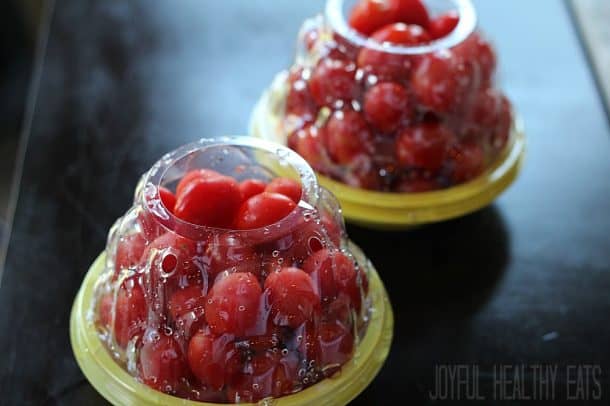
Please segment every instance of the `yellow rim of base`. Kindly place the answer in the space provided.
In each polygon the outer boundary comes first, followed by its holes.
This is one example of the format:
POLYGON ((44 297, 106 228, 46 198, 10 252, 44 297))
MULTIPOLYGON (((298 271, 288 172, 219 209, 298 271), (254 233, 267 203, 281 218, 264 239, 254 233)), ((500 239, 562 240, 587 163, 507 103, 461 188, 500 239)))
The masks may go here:
MULTIPOLYGON (((111 356, 99 338, 97 332, 88 315, 93 297, 95 282, 103 271, 106 253, 102 252, 91 266, 75 299, 71 313, 70 330, 71 343, 76 360, 87 379, 100 394, 114 405, 122 405, 211 406, 217 406, 220 404, 186 400, 156 391, 139 382, 125 371, 111 356)), ((393 314, 387 293, 375 269, 371 264, 369 275, 369 293, 372 303, 372 312, 366 333, 356 349, 355 356, 345 364, 337 374, 297 393, 272 400, 274 405, 283 406, 291 406, 323 404, 333 406, 345 405, 365 389, 379 372, 388 355, 393 335, 393 314)), ((358 261, 363 264, 369 263, 357 246, 351 244, 350 248, 358 261)), ((262 400, 257 405, 269 404, 262 400)), ((244 405, 256 405, 251 402, 244 405)))
MULTIPOLYGON (((514 182, 521 168, 525 157, 526 141, 521 120, 515 119, 512 127, 511 142, 505 149, 502 155, 482 174, 470 182, 442 190, 418 193, 396 193, 371 191, 352 187, 329 178, 316 172, 320 184, 332 192, 340 201, 344 216, 350 222, 376 228, 389 229, 402 229, 427 223, 442 221, 464 215, 486 206, 514 182)), ((272 91, 284 77, 279 73, 270 89, 263 94, 254 109, 250 121, 250 135, 285 145, 286 140, 279 130, 279 121, 271 112, 278 96, 272 91)))

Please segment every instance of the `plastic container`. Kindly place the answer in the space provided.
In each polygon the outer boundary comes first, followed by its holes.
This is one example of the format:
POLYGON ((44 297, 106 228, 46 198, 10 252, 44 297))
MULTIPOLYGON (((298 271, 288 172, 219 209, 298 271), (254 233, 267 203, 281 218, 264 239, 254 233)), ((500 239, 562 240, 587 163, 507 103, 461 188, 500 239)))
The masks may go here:
POLYGON ((74 302, 71 319, 71 341, 78 364, 94 387, 113 404, 190 405, 258 402, 262 404, 346 404, 368 385, 384 363, 391 342, 393 318, 387 295, 378 275, 361 251, 347 240, 338 203, 328 192, 318 186, 312 170, 298 155, 284 147, 247 137, 204 139, 167 154, 143 176, 136 190, 133 206, 110 230, 106 251, 93 263, 74 302), (303 191, 298 205, 280 221, 260 229, 236 230, 206 227, 185 222, 169 209, 160 187, 172 189, 185 174, 204 167, 241 180, 254 178, 266 181, 281 175, 299 181, 303 191), (304 270, 286 269, 290 265, 304 270))
POLYGON ((299 33, 295 63, 288 71, 280 72, 255 107, 251 120, 251 135, 288 145, 303 156, 318 173, 320 182, 338 197, 348 221, 379 228, 404 228, 459 216, 487 205, 516 179, 524 154, 525 141, 521 126, 508 100, 494 84, 496 57, 492 46, 476 28, 476 12, 469 0, 424 0, 432 22, 424 29, 430 34, 439 17, 453 10, 460 18, 451 33, 429 41, 418 37, 422 30, 411 25, 400 24, 365 35, 352 29, 347 20, 358 0, 328 0, 323 15, 305 21, 299 33), (403 45, 381 41, 397 37, 405 41, 403 45), (405 39, 401 32, 409 32, 405 39))

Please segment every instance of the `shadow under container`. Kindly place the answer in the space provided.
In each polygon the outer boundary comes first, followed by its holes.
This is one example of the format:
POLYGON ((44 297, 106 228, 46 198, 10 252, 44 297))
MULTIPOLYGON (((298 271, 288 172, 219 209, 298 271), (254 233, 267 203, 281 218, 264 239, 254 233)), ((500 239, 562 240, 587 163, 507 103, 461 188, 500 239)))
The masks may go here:
POLYGON ((387 293, 374 268, 359 248, 347 239, 339 205, 332 195, 318 185, 313 171, 301 157, 285 147, 249 137, 226 137, 215 139, 203 139, 164 156, 141 179, 136 189, 133 205, 111 228, 106 249, 90 267, 73 305, 70 328, 72 345, 78 363, 87 378, 100 394, 113 404, 180 405, 209 405, 221 403, 255 404, 304 405, 317 403, 345 405, 372 381, 386 359, 392 338, 393 316, 387 293), (260 229, 230 230, 205 227, 187 223, 176 217, 164 206, 159 193, 160 186, 171 190, 186 173, 201 168, 211 169, 239 180, 254 178, 267 181, 278 176, 291 178, 300 182, 303 190, 301 200, 291 213, 276 223, 260 229), (322 272, 314 271, 309 275, 319 290, 319 308, 309 313, 306 321, 297 325, 275 313, 265 285, 266 278, 286 266, 307 267, 306 261, 323 252, 332 272, 349 270, 352 290, 342 292, 340 279, 335 279, 337 290, 329 293, 322 272), (212 331, 206 306, 216 284, 232 275, 248 272, 263 288, 257 307, 239 307, 240 312, 251 312, 253 322, 239 335, 212 331), (194 340, 204 341, 214 339, 212 356, 217 364, 201 369, 192 363, 190 356, 194 340), (187 292, 195 292, 187 301, 176 300, 187 292))
POLYGON ((393 44, 362 35, 348 26, 347 16, 357 0, 327 0, 324 14, 305 21, 299 33, 295 60, 291 69, 279 73, 261 97, 252 114, 250 128, 251 135, 289 146, 303 156, 316 171, 321 185, 329 189, 340 201, 347 221, 374 228, 399 229, 458 217, 488 205, 516 179, 525 154, 525 138, 522 127, 509 100, 495 85, 496 57, 493 47, 476 28, 476 12, 470 0, 424 0, 432 18, 453 9, 460 16, 457 25, 448 35, 427 43, 411 46, 393 44))

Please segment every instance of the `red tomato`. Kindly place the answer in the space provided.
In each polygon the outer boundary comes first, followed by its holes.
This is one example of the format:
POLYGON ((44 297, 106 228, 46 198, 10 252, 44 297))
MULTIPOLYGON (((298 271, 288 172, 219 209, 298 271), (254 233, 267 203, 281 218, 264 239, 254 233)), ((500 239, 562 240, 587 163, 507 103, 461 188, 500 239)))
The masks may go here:
POLYGON ((338 290, 335 281, 333 269, 334 257, 330 253, 330 249, 323 249, 312 254, 303 264, 303 270, 310 275, 312 279, 317 285, 320 296, 323 304, 327 304, 332 301, 336 297, 338 290))
POLYGON ((322 299, 324 303, 329 303, 335 299, 339 293, 343 292, 348 296, 352 304, 357 311, 360 310, 362 299, 360 286, 364 283, 358 279, 363 276, 358 274, 352 260, 340 251, 336 250, 323 249, 315 253, 307 259, 303 265, 304 271, 311 275, 313 280, 317 282, 322 299))
POLYGON ((255 275, 260 275, 260 260, 253 248, 247 244, 236 233, 225 233, 220 235, 216 234, 210 237, 207 247, 206 254, 209 260, 209 264, 208 271, 211 283, 220 272, 226 271, 233 272, 249 272, 255 275))
POLYGON ((278 271, 283 267, 298 266, 312 253, 323 248, 325 237, 321 224, 319 224, 312 218, 307 222, 304 217, 298 219, 299 223, 289 232, 259 247, 263 253, 264 266, 266 275, 274 271, 278 271), (269 253, 274 253, 278 255, 269 255, 269 253))
POLYGON ((320 349, 320 362, 322 366, 341 365, 350 359, 353 350, 354 338, 350 331, 340 323, 336 322, 322 322, 318 331, 318 338, 320 349))
POLYGON ((267 192, 277 193, 285 195, 298 204, 301 199, 302 189, 300 183, 292 179, 279 177, 272 180, 267 186, 265 190, 267 192))
POLYGON ((146 239, 140 232, 134 232, 136 233, 129 234, 122 237, 117 241, 115 260, 115 279, 121 271, 121 270, 131 268, 139 264, 146 245, 146 239))
POLYGON ((497 122, 498 114, 501 102, 502 95, 498 90, 491 88, 487 88, 477 93, 476 97, 474 99, 471 109, 466 117, 467 134, 476 137, 482 132, 489 132, 494 128, 497 122))
POLYGON ((454 48, 455 53, 465 60, 471 61, 475 61, 479 68, 482 87, 488 87, 493 80, 493 76, 496 68, 496 57, 495 52, 491 44, 479 33, 475 32, 469 36, 466 40, 461 43, 454 48))
MULTIPOLYGON (((141 260, 144 264, 149 261, 157 261, 161 258, 150 258, 151 255, 158 256, 157 250, 164 250, 169 248, 168 252, 160 265, 164 273, 173 273, 171 278, 181 284, 185 284, 186 280, 198 282, 201 278, 201 271, 196 261, 196 257, 201 255, 202 249, 197 242, 186 238, 172 232, 166 232, 154 240, 145 250, 141 260)), ((158 275, 152 275, 157 277, 158 275)))
POLYGON ((184 190, 188 184, 192 181, 196 179, 207 178, 219 176, 223 176, 221 174, 213 170, 209 169, 197 169, 189 172, 184 175, 178 184, 176 188, 176 195, 180 195, 184 190))
POLYGON ((254 196, 243 203, 239 209, 235 218, 235 227, 240 230, 253 229, 267 226, 275 223, 288 215, 297 205, 289 198, 281 194, 275 193, 265 192, 254 196))
POLYGON ((240 193, 241 191, 242 200, 244 201, 253 196, 262 193, 265 189, 267 185, 265 182, 257 179, 247 179, 239 183, 240 193))
POLYGON ((323 171, 327 168, 328 164, 323 144, 323 133, 316 125, 311 125, 304 128, 291 136, 289 142, 292 148, 297 152, 316 170, 323 171))
POLYGON ((177 320, 186 313, 191 312, 196 312, 202 316, 204 307, 206 302, 206 298, 201 285, 193 285, 177 290, 170 298, 167 305, 170 314, 173 320, 177 320))
POLYGON ((430 36, 422 26, 414 24, 407 24, 400 22, 387 25, 374 32, 371 38, 380 43, 388 43, 396 45, 409 46, 415 46, 424 44, 430 42, 431 40, 430 36))
POLYGON ((315 102, 311 94, 306 81, 301 76, 302 72, 302 68, 298 68, 296 72, 292 70, 288 80, 289 88, 286 100, 285 110, 287 115, 293 115, 297 116, 305 123, 311 122, 315 119, 316 111, 316 107, 315 102))
POLYGON ((228 381, 229 383, 241 368, 241 364, 240 355, 233 342, 230 335, 215 336, 209 332, 199 331, 190 340, 187 353, 188 361, 191 370, 198 380, 209 387, 214 390, 221 390, 228 381))
POLYGON ((245 335, 248 330, 256 325, 258 321, 257 317, 262 291, 257 279, 253 274, 240 272, 227 275, 221 279, 216 281, 209 293, 205 308, 206 318, 211 330, 217 334, 229 333, 239 336, 245 335))
POLYGON ((164 187, 159 187, 159 193, 161 201, 168 211, 173 212, 176 201, 176 197, 175 196, 171 191, 164 187))
POLYGON ((332 159, 336 162, 342 164, 349 164, 357 155, 370 153, 372 148, 372 134, 366 122, 359 112, 349 110, 344 111, 335 111, 326 124, 324 133, 327 150, 332 159))
POLYGON ((432 54, 423 55, 412 75, 411 83, 414 93, 418 101, 426 107, 438 113, 446 113, 458 110, 467 104, 472 99, 480 81, 476 69, 472 63, 449 50, 445 50, 432 54))
POLYGON ((325 59, 321 59, 313 71, 309 83, 309 89, 313 98, 319 106, 331 106, 337 101, 349 102, 357 97, 359 88, 355 78, 356 68, 355 64, 341 60, 325 59))
POLYGON ((333 32, 332 36, 332 40, 327 40, 322 42, 325 49, 321 52, 325 57, 349 61, 352 61, 356 59, 359 49, 357 45, 336 32, 333 32))
POLYGON ((400 14, 400 0, 361 0, 352 8, 348 21, 350 26, 364 35, 368 35, 381 27, 391 23, 400 21, 399 12, 400 14))
POLYGON ((482 148, 479 144, 472 142, 463 142, 463 143, 456 145, 450 150, 450 154, 452 165, 452 173, 451 177, 454 183, 461 183, 472 179, 481 173, 484 168, 484 152, 482 148))
POLYGON ((226 176, 216 176, 204 178, 200 177, 193 180, 186 185, 182 192, 178 194, 175 209, 175 215, 184 220, 191 223, 204 226, 227 228, 231 227, 235 214, 241 203, 241 195, 239 186, 237 182, 234 178, 226 176))
POLYGON ((499 91, 493 88, 489 88, 479 92, 467 117, 466 131, 467 135, 472 136, 476 139, 480 138, 482 134, 489 134, 491 148, 498 151, 505 146, 509 136, 512 123, 512 112, 510 103, 506 97, 499 91))
POLYGON ((412 118, 413 112, 409 103, 409 98, 407 90, 401 85, 391 82, 384 82, 376 85, 370 88, 365 95, 364 102, 364 110, 367 120, 383 133, 392 133, 402 122, 406 118, 412 118))
POLYGON ((456 10, 451 10, 437 17, 430 22, 429 31, 431 38, 435 40, 448 36, 456 27, 459 21, 459 14, 456 10))
POLYGON ((344 294, 348 296, 356 311, 360 312, 362 301, 362 291, 366 285, 368 289, 368 282, 366 279, 366 275, 355 268, 354 262, 344 254, 339 251, 334 254, 334 268, 333 270, 335 283, 337 287, 339 294, 344 294))
POLYGON ((120 347, 125 348, 130 340, 135 336, 142 333, 146 326, 147 306, 145 297, 142 289, 135 279, 129 279, 121 285, 117 294, 115 313, 114 336, 117 343, 120 347))
MULTIPOLYGON (((413 62, 417 59, 410 55, 404 55, 381 51, 366 47, 363 47, 358 56, 358 67, 377 76, 379 80, 396 81, 406 80, 409 76, 413 62)), ((421 26, 415 25, 409 25, 402 23, 397 23, 386 26, 375 32, 372 36, 374 40, 380 43, 391 43, 395 45, 410 46, 415 46, 425 44, 431 40, 429 36, 421 26)))
POLYGON ((424 123, 407 128, 399 134, 396 143, 397 159, 400 164, 407 167, 415 167, 422 168, 434 171, 439 169, 442 165, 447 154, 448 148, 454 137, 453 133, 444 125, 436 123, 424 123))
POLYGON ((429 15, 427 10, 425 6, 421 0, 399 0, 399 7, 398 11, 399 21, 409 24, 416 24, 424 28, 428 28, 430 21, 429 15))
POLYGON ((275 397, 279 397, 285 394, 293 393, 294 383, 297 379, 298 362, 298 358, 294 352, 283 356, 273 352, 265 352, 265 353, 254 355, 244 368, 244 373, 239 375, 229 386, 227 390, 228 401, 233 403, 256 402, 260 400, 271 396, 275 397))
POLYGON ((180 345, 173 337, 165 335, 157 331, 147 331, 144 337, 142 347, 140 350, 140 374, 143 381, 149 386, 157 390, 168 393, 172 393, 176 391, 181 383, 187 378, 188 370, 182 350, 180 345))
POLYGON ((371 48, 363 47, 359 53, 357 61, 358 67, 367 73, 376 76, 377 80, 386 81, 404 81, 408 79, 412 66, 412 57, 408 55, 403 55, 380 51, 371 48))
POLYGON ((380 190, 382 187, 382 180, 379 174, 379 169, 375 164, 370 155, 358 155, 349 165, 348 170, 344 175, 343 182, 348 185, 356 188, 374 190, 380 190))
POLYGON ((265 289, 269 289, 269 302, 271 306, 271 315, 275 324, 283 326, 297 327, 304 322, 313 318, 314 314, 319 311, 320 299, 318 292, 310 276, 302 270, 297 268, 282 268, 279 272, 273 273, 268 276, 265 282, 265 289))

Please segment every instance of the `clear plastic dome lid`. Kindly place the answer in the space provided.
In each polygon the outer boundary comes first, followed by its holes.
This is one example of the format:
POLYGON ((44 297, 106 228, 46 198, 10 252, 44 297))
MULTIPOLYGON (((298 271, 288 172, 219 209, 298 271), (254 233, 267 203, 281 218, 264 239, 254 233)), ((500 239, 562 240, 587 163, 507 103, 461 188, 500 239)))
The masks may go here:
POLYGON ((136 190, 133 206, 115 224, 108 235, 106 267, 96 283, 91 315, 101 339, 116 361, 138 380, 157 390, 191 400, 225 403, 249 402, 292 394, 332 375, 352 356, 366 330, 371 308, 368 296, 368 264, 357 263, 349 250, 340 209, 334 197, 317 185, 313 171, 301 157, 284 147, 244 137, 198 141, 166 155, 143 176, 136 190))
POLYGON ((394 192, 420 192, 446 188, 475 178, 497 159, 509 144, 513 120, 511 103, 495 85, 496 55, 492 45, 476 27, 476 14, 470 0, 328 0, 323 15, 305 21, 299 33, 295 63, 272 91, 281 94, 281 103, 277 103, 275 113, 279 118, 279 129, 288 146, 304 157, 316 171, 351 186, 365 189, 394 192))

